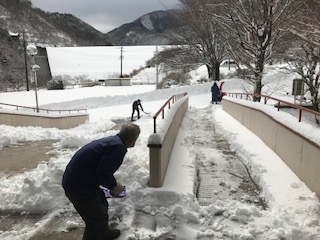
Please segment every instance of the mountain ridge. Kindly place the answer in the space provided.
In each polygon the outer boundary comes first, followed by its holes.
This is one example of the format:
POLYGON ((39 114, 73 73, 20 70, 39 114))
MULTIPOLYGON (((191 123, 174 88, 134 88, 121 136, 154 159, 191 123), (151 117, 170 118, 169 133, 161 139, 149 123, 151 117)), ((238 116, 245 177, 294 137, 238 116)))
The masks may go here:
MULTIPOLYGON (((45 54, 41 57, 46 57, 45 47, 99 46, 156 45, 168 45, 174 43, 174 28, 179 27, 179 23, 175 21, 174 17, 175 13, 173 10, 157 11, 143 15, 134 21, 123 25, 105 34, 102 33, 80 19, 71 14, 64 14, 56 12, 52 13, 46 12, 33 6, 30 0, 1 0, 0 5, 0 91, 15 90, 24 89, 26 82, 27 74, 27 69, 31 69, 32 60, 30 56, 26 56, 24 45, 33 44, 42 49, 38 55, 45 54), (27 63, 27 68, 24 64, 27 63)), ((39 79, 39 86, 46 86, 47 81, 52 77, 48 76, 39 79)), ((43 71, 43 65, 39 70, 43 71)))
MULTIPOLYGON (((70 14, 52 13, 45 12, 38 8, 34 8, 30 0, 1 0, 0 5, 0 91, 15 90, 21 89, 26 83, 27 74, 27 70, 31 68, 32 60, 30 56, 25 56, 24 45, 33 44, 40 48, 59 46, 69 47, 78 46, 108 46, 113 44, 105 35, 81 20, 70 14), (27 69, 24 63, 27 62, 27 69)), ((48 79, 38 81, 44 87, 48 79)))
POLYGON ((179 38, 175 33, 175 29, 181 26, 181 23, 178 22, 175 17, 175 10, 159 10, 144 15, 133 21, 133 22, 124 24, 117 28, 105 34, 113 42, 119 45, 125 46, 136 45, 166 45, 175 44, 179 38))

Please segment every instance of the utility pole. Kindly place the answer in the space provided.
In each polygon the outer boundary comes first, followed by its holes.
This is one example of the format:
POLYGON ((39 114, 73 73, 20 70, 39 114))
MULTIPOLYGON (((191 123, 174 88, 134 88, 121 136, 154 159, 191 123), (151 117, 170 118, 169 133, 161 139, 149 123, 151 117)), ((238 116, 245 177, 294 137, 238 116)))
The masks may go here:
POLYGON ((124 77, 123 76, 122 71, 122 67, 123 53, 123 48, 121 45, 120 52, 120 78, 124 77))
POLYGON ((156 90, 158 87, 159 70, 158 67, 159 69, 158 56, 158 45, 156 45, 156 90))
POLYGON ((24 54, 25 66, 25 70, 26 86, 28 92, 29 90, 29 86, 28 73, 27 58, 26 46, 25 35, 25 31, 24 29, 22 33, 23 35, 23 44, 24 54))

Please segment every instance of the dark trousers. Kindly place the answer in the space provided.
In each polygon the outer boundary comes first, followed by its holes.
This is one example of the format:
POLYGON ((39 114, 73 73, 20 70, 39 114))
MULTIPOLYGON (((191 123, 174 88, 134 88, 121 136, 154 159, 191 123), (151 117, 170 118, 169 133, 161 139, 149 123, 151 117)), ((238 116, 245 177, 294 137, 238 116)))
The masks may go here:
POLYGON ((218 103, 216 102, 221 101, 220 95, 218 95, 212 94, 212 99, 211 103, 215 103, 213 102, 218 103))
POLYGON ((140 112, 138 108, 137 109, 133 108, 131 118, 132 121, 133 119, 133 117, 136 110, 138 115, 138 120, 140 117, 140 112))
POLYGON ((103 192, 96 194, 79 194, 71 193, 66 191, 65 194, 73 204, 76 210, 84 221, 86 226, 84 231, 83 240, 92 240, 99 239, 107 232, 109 228, 108 223, 108 203, 103 192))

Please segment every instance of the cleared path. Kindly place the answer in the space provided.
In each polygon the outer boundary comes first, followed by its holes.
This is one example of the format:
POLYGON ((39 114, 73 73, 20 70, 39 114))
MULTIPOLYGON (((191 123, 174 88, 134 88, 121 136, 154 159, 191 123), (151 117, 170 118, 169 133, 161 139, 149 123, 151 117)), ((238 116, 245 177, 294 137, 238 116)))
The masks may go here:
POLYGON ((251 178, 245 166, 235 152, 230 150, 227 140, 221 135, 216 133, 215 128, 210 119, 211 109, 190 109, 184 122, 185 127, 189 128, 188 134, 186 141, 191 142, 193 147, 189 149, 190 153, 194 158, 197 166, 197 177, 198 181, 196 186, 195 193, 198 199, 200 205, 207 206, 219 200, 230 199, 253 203, 265 207, 263 200, 259 197, 260 189, 251 178))
MULTIPOLYGON (((229 145, 224 137, 215 132, 215 128, 210 119, 212 108, 200 109, 189 108, 181 127, 185 133, 185 137, 175 144, 188 146, 187 153, 183 153, 193 158, 196 165, 196 181, 194 184, 194 193, 200 205, 207 206, 219 200, 222 201, 230 199, 257 205, 265 207, 263 200, 259 198, 260 189, 251 179, 246 168, 238 157, 236 153, 230 150, 229 145)), ((32 236, 29 240, 44 240, 42 239, 55 240, 60 239, 69 240, 80 239, 83 232, 83 224, 77 213, 65 213, 58 214, 39 231, 32 236), (76 222, 81 223, 73 229, 69 222, 76 222), (65 229, 67 225, 70 229, 65 229)), ((143 229, 152 232, 157 231, 157 228, 168 229, 172 229, 157 237, 158 240, 178 239, 179 233, 169 227, 174 225, 174 220, 168 217, 160 215, 151 215, 135 209, 135 213, 132 220, 132 228, 136 231, 135 235, 139 236, 139 232, 143 229)), ((24 216, 7 213, 0 216, 0 222, 2 226, 0 230, 5 231, 13 230, 13 227, 18 224, 23 227, 34 226, 41 222, 42 216, 24 216)), ((225 218, 218 216, 224 214, 218 212, 214 218, 209 218, 201 224, 209 226, 214 224, 217 226, 223 226, 225 218)), ((121 219, 111 219, 110 224, 121 224, 121 219)), ((43 155, 39 155, 37 151, 34 152, 35 155, 44 157, 45 153, 48 149, 43 145, 43 155)), ((124 231, 120 239, 127 239, 128 234, 124 231)), ((212 238, 198 237, 199 240, 211 239, 212 238)), ((17 148, 12 148, 12 152, 18 152, 17 148)), ((46 143, 51 146, 50 142, 46 143)))

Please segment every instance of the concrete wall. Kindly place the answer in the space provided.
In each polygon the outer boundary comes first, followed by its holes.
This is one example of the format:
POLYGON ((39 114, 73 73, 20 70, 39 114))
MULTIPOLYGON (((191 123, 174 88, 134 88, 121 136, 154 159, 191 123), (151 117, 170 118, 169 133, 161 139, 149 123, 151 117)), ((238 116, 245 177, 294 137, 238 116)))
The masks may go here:
POLYGON ((53 128, 64 129, 71 128, 83 123, 89 119, 89 115, 85 113, 81 114, 58 115, 54 115, 36 114, 31 114, 29 115, 25 113, 12 113, 0 112, 0 124, 8 125, 13 126, 36 126, 46 128, 53 128))
POLYGON ((149 187, 161 187, 163 183, 171 155, 180 126, 181 123, 188 108, 188 96, 184 100, 182 99, 179 101, 184 101, 176 111, 173 118, 171 123, 165 135, 161 144, 148 144, 149 150, 149 155, 150 159, 149 160, 150 178, 149 187))
POLYGON ((320 197, 320 146, 279 122, 272 118, 264 112, 236 103, 224 99, 222 103, 224 111, 228 113, 263 140, 288 166, 306 185, 320 197))
MULTIPOLYGON (((51 72, 49 64, 48 59, 46 48, 37 47, 38 51, 37 55, 35 55, 35 63, 40 66, 40 68, 37 72, 37 83, 38 87, 42 88, 46 88, 47 86, 48 80, 49 82, 52 78, 51 72)), ((32 83, 33 80, 30 76, 29 79, 32 83)), ((31 73, 31 69, 27 70, 31 73)))

